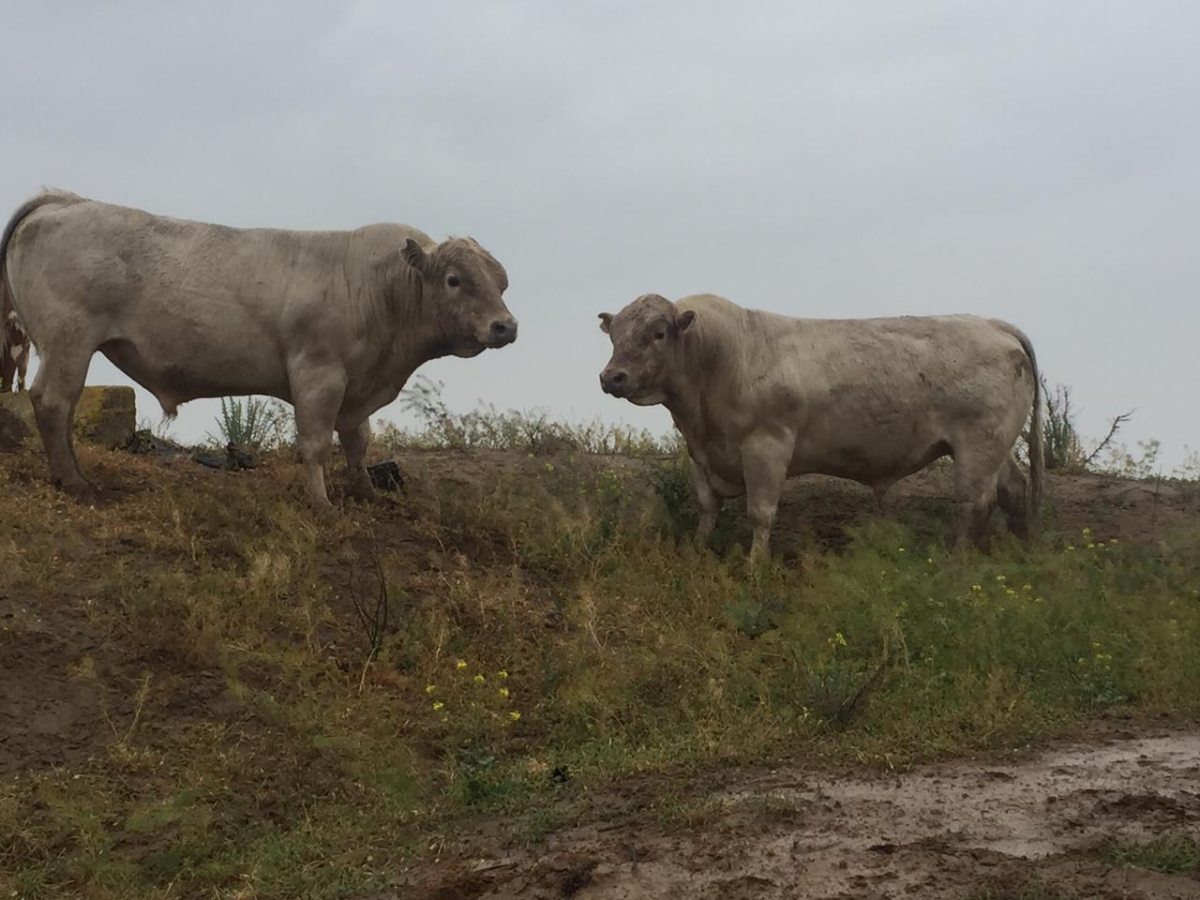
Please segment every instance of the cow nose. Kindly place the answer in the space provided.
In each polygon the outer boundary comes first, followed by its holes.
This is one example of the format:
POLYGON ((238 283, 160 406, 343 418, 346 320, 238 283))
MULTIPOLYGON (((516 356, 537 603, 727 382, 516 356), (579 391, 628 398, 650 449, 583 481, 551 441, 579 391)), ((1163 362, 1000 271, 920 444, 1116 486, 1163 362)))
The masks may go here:
POLYGON ((515 341, 517 334, 518 322, 514 319, 509 318, 494 321, 490 327, 490 332, 493 339, 499 343, 503 344, 515 341))
POLYGON ((607 369, 601 373, 600 377, 603 391, 612 394, 619 394, 624 385, 627 380, 627 373, 621 370, 611 371, 607 369))

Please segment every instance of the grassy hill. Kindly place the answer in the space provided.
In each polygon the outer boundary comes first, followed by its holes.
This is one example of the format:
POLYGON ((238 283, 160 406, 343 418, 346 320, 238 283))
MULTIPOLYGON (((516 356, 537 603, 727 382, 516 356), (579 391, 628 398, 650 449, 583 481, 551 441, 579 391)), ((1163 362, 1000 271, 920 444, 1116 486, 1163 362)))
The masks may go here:
POLYGON ((1200 488, 1085 475, 1051 478, 1047 532, 1030 548, 1000 536, 991 555, 947 553, 941 541, 950 517, 944 468, 902 483, 882 517, 865 489, 819 477, 792 481, 781 508, 771 564, 746 572, 747 525, 736 503, 722 516, 715 553, 692 550, 685 536, 694 518, 682 468, 676 458, 589 455, 546 447, 545 452, 413 450, 400 455, 407 490, 319 521, 305 509, 299 464, 280 452, 256 470, 229 474, 174 460, 81 448, 81 464, 108 492, 99 508, 77 507, 48 488, 41 452, 22 450, 0 459, 0 897, 346 897, 389 886, 401 867, 433 857, 467 825, 501 813, 506 841, 534 841, 569 823, 639 808, 679 813, 679 785, 714 767, 803 759, 838 766, 886 766, 1026 747, 1115 716, 1192 721, 1200 705, 1200 488), (621 784, 622 804, 587 802, 621 784))

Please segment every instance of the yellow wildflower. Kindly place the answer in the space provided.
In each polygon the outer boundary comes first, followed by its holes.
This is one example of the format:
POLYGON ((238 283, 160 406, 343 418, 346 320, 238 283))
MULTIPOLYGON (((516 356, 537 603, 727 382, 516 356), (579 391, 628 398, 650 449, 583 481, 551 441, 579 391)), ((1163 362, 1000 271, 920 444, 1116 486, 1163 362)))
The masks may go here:
POLYGON ((1023 591, 1028 592, 1032 591, 1032 586, 1027 583, 1023 585, 1023 591))
POLYGON ((521 715, 519 711, 514 710, 509 713, 510 719, 515 722, 521 718, 521 715))
POLYGON ((1090 542, 1086 545, 1086 549, 1095 549, 1095 544, 1090 542))
POLYGON ((903 547, 899 547, 898 549, 898 553, 905 553, 906 549, 903 547))
POLYGON ((485 677, 481 674, 476 674, 473 679, 475 684, 480 685, 485 682, 485 677))
POLYGON ((978 584, 971 584, 971 592, 978 592, 982 591, 982 586, 978 584))
POLYGON ((996 576, 996 581, 1002 583, 1006 582, 1006 576, 1002 574, 996 576))
POLYGON ((1075 550, 1075 546, 1073 544, 1069 544, 1066 548, 1067 553, 1075 550))
POLYGON ((501 687, 498 692, 500 696, 505 698, 509 697, 510 693, 509 689, 505 688, 506 687, 501 687))
POLYGON ((427 684, 425 687, 425 693, 430 694, 436 691, 436 686, 432 684, 427 684))
POLYGON ((1007 596, 1016 596, 1017 591, 1011 588, 1007 588, 1005 592, 1007 596))
POLYGON ((497 674, 497 678, 505 679, 509 676, 506 670, 500 670, 497 674))
POLYGON ((444 703, 440 701, 435 701, 432 705, 432 709, 435 711, 439 711, 444 708, 444 703))
POLYGON ((926 561, 926 562, 931 565, 935 562, 934 561, 932 557, 928 557, 926 561))
POLYGON ((463 659, 459 659, 456 663, 456 668, 460 670, 467 668, 467 662, 463 659))

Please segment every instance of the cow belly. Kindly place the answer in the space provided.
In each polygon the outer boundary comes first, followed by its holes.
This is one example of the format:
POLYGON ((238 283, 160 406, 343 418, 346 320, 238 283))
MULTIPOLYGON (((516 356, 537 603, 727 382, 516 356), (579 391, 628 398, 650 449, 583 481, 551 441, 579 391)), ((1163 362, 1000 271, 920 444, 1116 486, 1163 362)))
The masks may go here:
POLYGON ((936 441, 925 445, 907 448, 869 448, 850 446, 829 448, 825 453, 811 456, 805 455, 794 461, 790 474, 820 474, 853 480, 869 486, 886 485, 919 471, 937 459, 950 454, 950 446, 944 441, 936 441), (900 452, 885 452, 889 449, 900 452))
POLYGON ((223 361, 216 363, 214 358, 201 351, 169 359, 127 339, 115 339, 102 344, 99 349, 114 365, 156 397, 167 414, 173 415, 180 403, 199 398, 236 395, 263 394, 289 399, 285 377, 273 378, 264 369, 263 360, 223 361))
POLYGON ((951 449, 944 437, 934 429, 919 426, 867 429, 858 434, 853 433, 855 423, 845 422, 841 428, 821 430, 821 434, 800 435, 788 474, 820 474, 849 479, 871 486, 888 484, 921 470, 937 459, 950 453, 951 449))

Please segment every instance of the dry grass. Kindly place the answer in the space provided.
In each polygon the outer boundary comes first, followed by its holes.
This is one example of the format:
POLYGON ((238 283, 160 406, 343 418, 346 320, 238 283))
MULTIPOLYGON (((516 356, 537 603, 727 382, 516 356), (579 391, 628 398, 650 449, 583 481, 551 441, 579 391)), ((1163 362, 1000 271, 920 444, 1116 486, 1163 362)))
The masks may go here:
MULTIPOLYGON (((0 886, 25 897, 340 897, 387 886, 400 864, 445 840, 480 812, 502 809, 520 817, 525 838, 541 838, 560 821, 557 802, 623 778, 800 754, 837 762, 886 764, 1027 745, 1113 709, 1188 717, 1200 709, 1200 606, 1195 597, 1200 526, 1145 546, 1114 545, 1101 534, 1051 536, 1032 550, 1005 543, 993 556, 948 556, 920 527, 870 522, 836 555, 814 544, 747 577, 741 552, 698 553, 676 539, 688 513, 674 462, 653 478, 641 467, 583 457, 464 456, 439 479, 412 456, 409 493, 319 524, 304 510, 299 467, 280 456, 257 471, 233 474, 85 450, 82 463, 116 494, 98 510, 72 506, 46 487, 38 454, 6 456, 0 480, 0 652, 17 714, 39 715, 37 728, 14 728, 0 756, 0 886), (384 585, 388 614, 365 628, 360 613, 384 585)), ((664 790, 655 802, 664 822, 688 824, 713 814, 664 790)))

